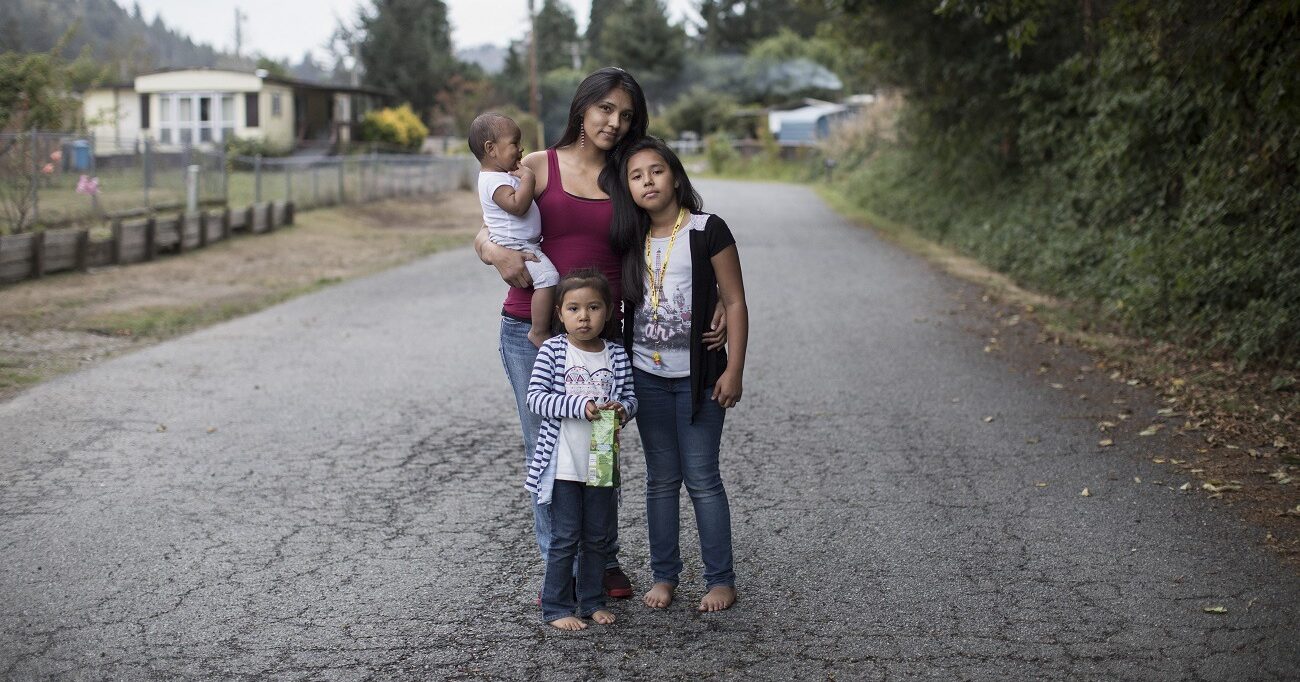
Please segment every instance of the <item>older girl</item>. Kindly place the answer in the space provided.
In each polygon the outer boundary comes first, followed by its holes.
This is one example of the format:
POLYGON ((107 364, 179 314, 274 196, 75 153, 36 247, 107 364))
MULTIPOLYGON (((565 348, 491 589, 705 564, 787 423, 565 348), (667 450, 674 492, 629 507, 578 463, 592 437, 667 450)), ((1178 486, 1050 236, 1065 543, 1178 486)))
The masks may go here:
POLYGON ((651 608, 666 608, 672 602, 682 568, 679 547, 679 495, 683 481, 694 505, 707 591, 697 609, 708 612, 730 608, 736 598, 728 498, 720 475, 719 454, 724 412, 741 400, 748 331, 748 317, 739 258, 732 233, 721 218, 701 212, 702 204, 677 156, 658 138, 646 138, 630 145, 619 166, 620 187, 615 196, 614 245, 623 258, 624 345, 632 359, 635 394, 640 406, 637 422, 647 463, 646 507, 654 585, 643 598, 651 608), (697 311, 712 312, 720 299, 727 320, 730 354, 706 347, 703 323, 697 311))

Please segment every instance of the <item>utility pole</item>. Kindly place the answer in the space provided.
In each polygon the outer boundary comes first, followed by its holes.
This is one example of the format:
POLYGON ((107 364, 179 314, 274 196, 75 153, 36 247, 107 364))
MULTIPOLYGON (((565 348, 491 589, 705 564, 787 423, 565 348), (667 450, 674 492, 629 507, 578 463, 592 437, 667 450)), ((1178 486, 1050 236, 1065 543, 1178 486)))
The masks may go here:
POLYGON ((528 9, 530 25, 529 61, 530 98, 529 102, 530 112, 537 125, 537 133, 536 148, 540 149, 545 145, 540 114, 540 101, 537 66, 537 44, 536 15, 534 11, 534 0, 528 0, 528 9))
POLYGON ((235 57, 238 58, 242 55, 242 41, 243 43, 242 27, 244 23, 248 18, 247 14, 243 13, 237 5, 235 8, 235 33, 234 37, 235 43, 234 49, 235 57))

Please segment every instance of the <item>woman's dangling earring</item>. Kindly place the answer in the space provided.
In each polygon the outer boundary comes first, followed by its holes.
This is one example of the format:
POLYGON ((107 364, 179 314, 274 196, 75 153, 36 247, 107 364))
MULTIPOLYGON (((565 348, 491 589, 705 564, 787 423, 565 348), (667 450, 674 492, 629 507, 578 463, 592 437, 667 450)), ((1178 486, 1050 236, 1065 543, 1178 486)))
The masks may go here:
POLYGON ((580 147, 585 149, 585 126, 580 128, 580 147))

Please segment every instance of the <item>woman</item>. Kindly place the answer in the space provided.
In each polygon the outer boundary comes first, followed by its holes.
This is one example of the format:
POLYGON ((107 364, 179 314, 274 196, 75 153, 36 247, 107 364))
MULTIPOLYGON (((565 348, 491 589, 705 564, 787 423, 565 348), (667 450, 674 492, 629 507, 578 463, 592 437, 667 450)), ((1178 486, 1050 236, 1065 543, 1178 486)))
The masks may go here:
MULTIPOLYGON (((555 147, 529 154, 521 162, 536 175, 534 197, 541 215, 542 249, 562 275, 577 268, 596 267, 614 284, 613 300, 619 300, 620 265, 610 246, 609 233, 613 212, 610 195, 603 187, 613 187, 614 159, 627 145, 644 137, 649 120, 644 92, 634 78, 622 69, 607 67, 590 74, 577 88, 570 107, 565 132, 555 147)), ((485 227, 476 238, 475 249, 482 261, 495 267, 511 288, 503 306, 500 333, 500 355, 516 399, 526 451, 525 461, 533 455, 541 419, 526 408, 526 392, 538 349, 529 339, 531 280, 524 265, 525 254, 491 243, 485 227)), ((613 598, 630 598, 633 588, 617 562, 617 517, 611 514, 610 536, 613 540, 604 579, 605 591, 613 598)), ((551 532, 548 511, 533 500, 535 532, 541 555, 546 558, 551 532)))

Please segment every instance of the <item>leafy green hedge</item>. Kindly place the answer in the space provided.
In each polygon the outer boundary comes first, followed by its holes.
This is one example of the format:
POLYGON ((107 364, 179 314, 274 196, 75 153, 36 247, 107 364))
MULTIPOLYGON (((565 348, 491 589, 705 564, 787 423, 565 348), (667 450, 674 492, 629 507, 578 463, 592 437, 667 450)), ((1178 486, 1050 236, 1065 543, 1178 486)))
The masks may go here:
MULTIPOLYGON (((1096 302, 1134 332, 1230 354, 1241 362, 1300 367, 1300 44, 1296 3, 1150 0, 1130 3, 1097 21, 1086 41, 1064 38, 1078 3, 1041 2, 1038 27, 1041 51, 1008 55, 1014 74, 999 64, 964 85, 994 88, 962 110, 959 82, 935 91, 912 89, 898 144, 849 151, 842 191, 873 211, 955 246, 1037 288, 1069 298, 1096 302), (1053 24, 1054 9, 1067 19, 1053 24)), ((916 21, 947 22, 947 31, 1022 30, 1033 15, 984 16, 984 25, 967 17, 912 17, 916 21)), ((950 57, 929 53, 925 58, 941 63, 950 57)))

